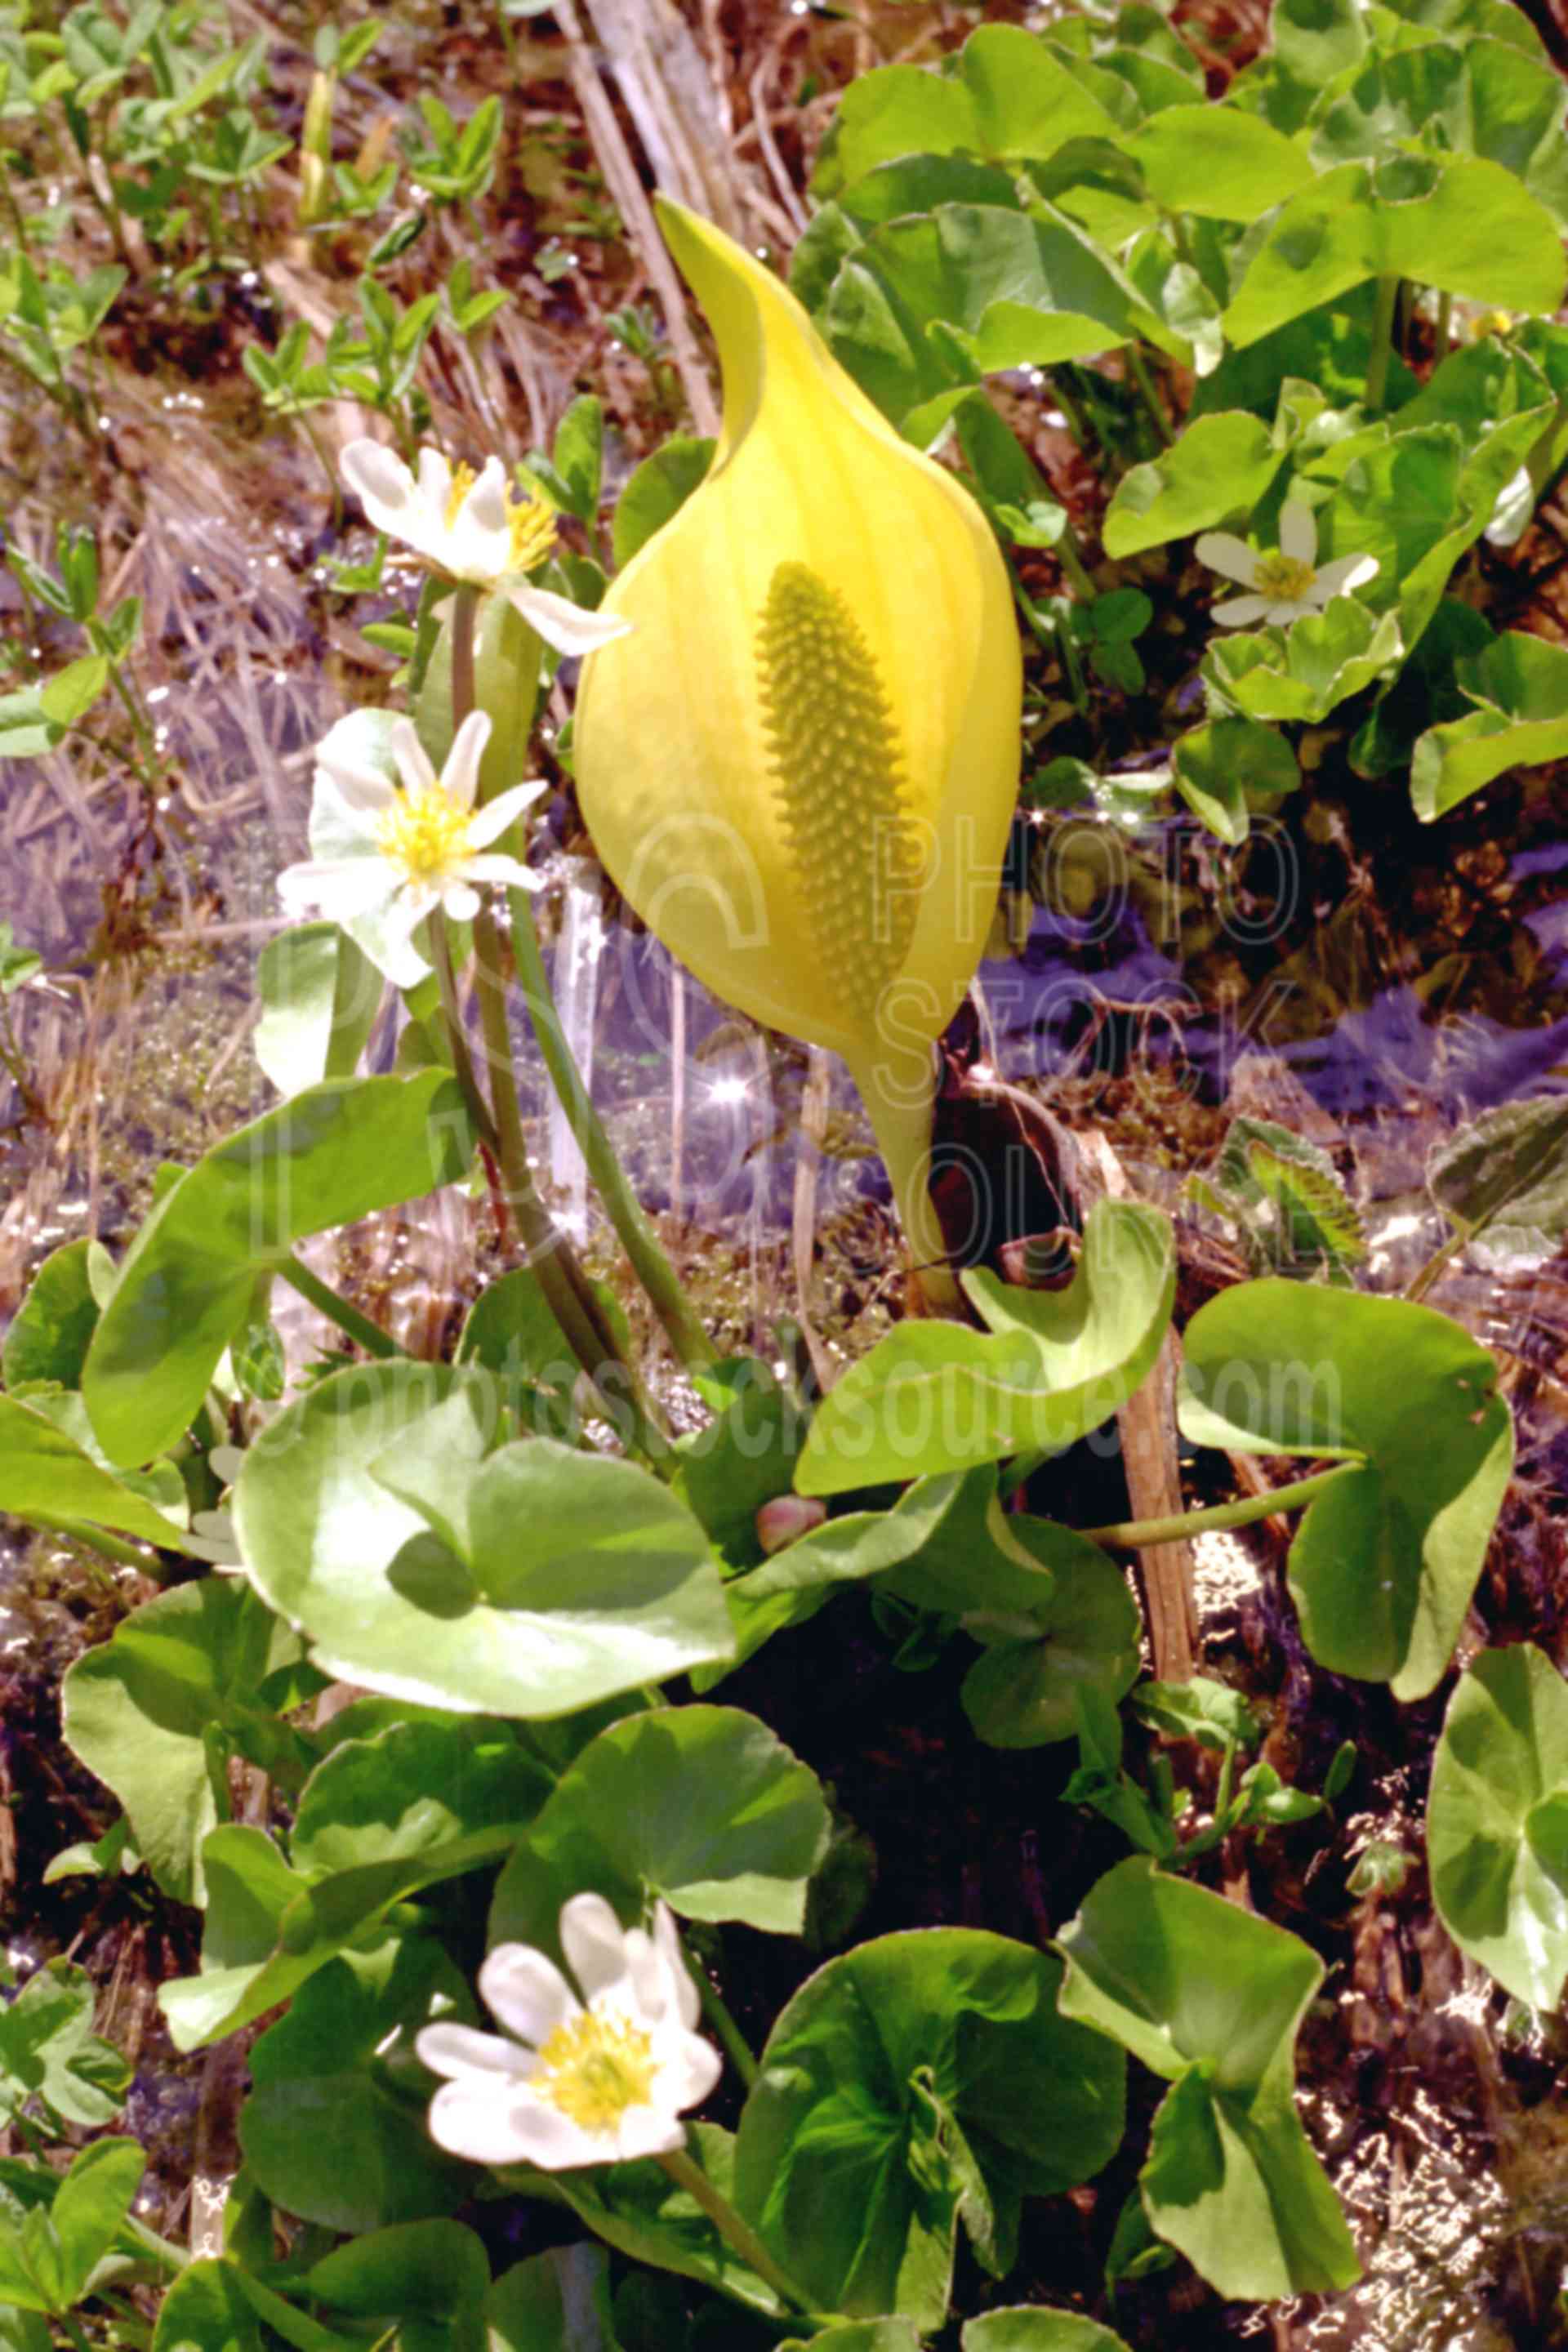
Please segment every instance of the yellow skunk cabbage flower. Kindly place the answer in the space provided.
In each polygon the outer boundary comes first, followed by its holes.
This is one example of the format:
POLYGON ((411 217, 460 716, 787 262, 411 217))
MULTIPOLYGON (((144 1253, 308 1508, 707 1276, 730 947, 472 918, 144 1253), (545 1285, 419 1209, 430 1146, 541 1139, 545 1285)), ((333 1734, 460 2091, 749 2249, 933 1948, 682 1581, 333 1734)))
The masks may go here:
POLYGON ((956 1296, 924 1180, 935 1076, 934 1043, 965 993, 988 934, 1020 766, 1021 655, 1006 571, 980 512, 953 478, 899 437, 834 359, 794 296, 751 255, 700 217, 660 199, 665 238, 709 318, 723 367, 723 427, 705 481, 614 583, 602 608, 632 623, 630 633, 587 656, 576 709, 575 764, 581 805, 604 864, 638 915, 708 987, 762 1023, 839 1053, 850 1066, 887 1161, 915 1262, 934 1304, 956 1296))

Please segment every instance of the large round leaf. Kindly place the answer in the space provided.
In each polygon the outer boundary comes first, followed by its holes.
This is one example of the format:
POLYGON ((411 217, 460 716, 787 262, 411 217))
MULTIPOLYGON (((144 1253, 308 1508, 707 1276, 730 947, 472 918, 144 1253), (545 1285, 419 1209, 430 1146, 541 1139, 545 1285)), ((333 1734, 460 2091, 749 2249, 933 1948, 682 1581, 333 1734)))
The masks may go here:
POLYGON ((730 1654, 732 1642, 719 1575, 699 1523, 652 1475, 622 1460, 578 1454, 542 1437, 486 1451, 496 1424, 496 1384, 481 1371, 391 1362, 351 1369, 321 1382, 279 1417, 247 1454, 235 1491, 235 1525, 247 1575, 269 1604, 309 1635, 322 1670, 414 1702, 513 1717, 554 1717, 730 1654))
POLYGON ((1435 1759, 1426 1819, 1433 1895, 1443 1922, 1457 1942, 1518 1999, 1538 2009, 1555 2009, 1568 1971, 1568 1682, 1538 1648, 1527 1643, 1482 1653, 1454 1691, 1435 1759))
POLYGON ((1124 2061, 1113 2043, 1057 2013, 1060 1965, 1052 1958, 988 1932, 942 1928, 889 1935, 831 1961, 797 1991, 776 2022, 739 2128, 735 2191, 742 2210, 822 2308, 865 2318, 897 2314, 932 2329, 945 2317, 956 2223, 961 2214, 978 2257, 998 2276, 1011 2266, 1021 2197, 1056 2193, 1089 2177, 1111 2157, 1122 2132, 1124 2061))
POLYGON ((1061 1291, 1032 1291, 1004 1285, 983 1269, 964 1276, 965 1289, 987 1328, 984 1334, 952 1322, 910 1320, 900 1325, 846 1374, 818 1408, 799 1462, 795 1486, 805 1495, 829 1495, 858 1486, 974 1466, 1023 1451, 1057 1451, 1075 1442, 1113 1413, 1145 1377, 1158 1352, 1170 1316, 1174 1286, 1174 1248, 1170 1222, 1158 1211, 1129 1203, 1100 1202, 1088 1219, 1079 1265, 1070 1284, 1061 1291))
POLYGON ((1252 2299, 1342 2287, 1359 2276, 1359 2265, 1336 2199, 1308 2143, 1293 2101, 1295 2036, 1323 1975, 1322 1963, 1301 1940, 1240 1906, 1134 1856, 1100 1878, 1059 1940, 1069 1965, 1061 1997, 1062 2011, 1112 2036, 1173 2087, 1157 2113, 1141 2185, 1148 2219, 1158 2235, 1178 2247, 1223 2295, 1252 2299))
POLYGON ((335 2231, 360 2231, 452 2212, 472 2186, 467 2167, 442 2153, 429 2137, 426 2112, 435 2083, 412 2052, 414 2032, 431 2017, 436 1998, 444 2019, 479 2022, 467 1988, 440 1945, 426 1936, 384 1941, 369 1953, 344 1953, 300 1987, 283 2018, 260 2037, 251 2057, 254 2087, 240 2114, 240 2137, 248 2171, 268 2199, 287 2211, 335 2231))
POLYGON ((827 1841, 829 1816, 816 1776, 753 1717, 733 1708, 690 1705, 640 1713, 602 1732, 584 1748, 538 1816, 496 1886, 489 1939, 552 1943, 561 1904, 575 1892, 591 1886, 619 1901, 629 1919, 650 1894, 661 1896, 683 1917, 742 1921, 758 1929, 797 1935, 803 1927, 807 1885, 827 1841))
POLYGON ((1390 1683, 1403 1702, 1425 1696, 1446 1670, 1479 1574, 1512 1464, 1512 1429, 1492 1356, 1447 1317, 1409 1302, 1277 1279, 1234 1286, 1199 1311, 1185 1331, 1182 1429, 1192 1441, 1237 1451, 1361 1458, 1308 1509, 1290 1550, 1289 1577, 1308 1648, 1331 1671, 1390 1683))

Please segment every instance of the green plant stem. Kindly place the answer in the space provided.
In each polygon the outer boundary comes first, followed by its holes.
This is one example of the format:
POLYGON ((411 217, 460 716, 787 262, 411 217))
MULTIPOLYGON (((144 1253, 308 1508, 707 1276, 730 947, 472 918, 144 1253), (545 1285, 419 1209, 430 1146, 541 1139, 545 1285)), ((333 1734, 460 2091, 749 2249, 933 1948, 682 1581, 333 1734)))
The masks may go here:
POLYGON ((54 2315, 55 2324, 62 2329, 70 2344, 79 2348, 79 2352, 92 2352, 92 2348, 85 2333, 78 2322, 68 2314, 58 2313, 54 2315))
POLYGON ((601 1397, 613 1425, 619 1427, 623 1411, 630 1418, 630 1441, 652 1464, 666 1464, 670 1445, 636 1371, 621 1349, 570 1242, 540 1199, 530 1170, 513 1075, 499 944, 491 914, 483 908, 474 920, 478 992, 492 1080, 498 1154, 510 1207, 532 1268, 559 1326, 601 1397), (606 1385, 605 1373, 614 1370, 616 1379, 606 1385))
POLYGON ((1084 601, 1092 601, 1098 593, 1084 563, 1080 548, 1070 520, 1064 510, 1063 531, 1052 550, 1076 594, 1084 601))
POLYGON ((341 536, 343 527, 343 517, 342 490, 336 470, 328 453, 305 408, 301 406, 291 412, 313 451, 327 479, 332 502, 332 521, 334 532, 341 536))
POLYGON ((1422 1265, 1406 1286, 1404 1297, 1413 1302, 1424 1298, 1451 1261, 1461 1253, 1478 1228, 1460 1223, 1422 1265))
POLYGON ((276 1269, 281 1278, 342 1331, 378 1359, 399 1358, 404 1352, 391 1337, 315 1276, 296 1255, 290 1255, 276 1269))
POLYGON ((1307 1504, 1337 1481, 1359 1470, 1360 1463, 1343 1463, 1260 1496, 1249 1496, 1235 1503, 1168 1517, 1121 1523, 1079 1531, 1087 1539, 1110 1547, 1142 1549, 1182 1541, 1194 1534, 1232 1529, 1307 1504))
POLYGON ((479 1086, 458 996, 444 910, 438 907, 426 921, 431 957, 436 974, 453 1059, 453 1067, 481 1139, 493 1150, 498 1146, 497 1130, 489 1105, 479 1086))
POLYGON ((811 2300, 787 2275, 751 2228, 684 2149, 663 2152, 657 2159, 669 2177, 693 2198, 732 2249, 787 2305, 807 2314, 814 2308, 811 2300))
MULTIPOLYGON (((650 1463, 662 1466, 669 1461, 669 1442, 633 1365, 627 1360, 572 1246, 539 1197, 530 1168, 518 1096, 499 936, 489 905, 482 905, 473 922, 476 982, 490 1089, 490 1107, 487 1109, 461 1033, 444 917, 438 910, 429 924, 455 1052, 460 1052, 459 1080, 486 1124, 505 1181, 507 1201, 541 1288, 568 1343, 595 1387, 614 1427, 629 1419, 629 1440, 650 1463)), ((473 621, 478 593, 464 583, 454 597, 451 627, 453 719, 460 728, 474 705, 473 621)))
POLYGON ((1153 424, 1158 436, 1164 446, 1169 446, 1174 442, 1174 433, 1159 397, 1146 363, 1135 343, 1128 343, 1125 354, 1129 372, 1153 424))
POLYGON ((1058 368, 1051 373, 1050 383, 1058 404, 1066 421, 1070 434, 1080 452, 1087 456, 1090 449, 1089 431, 1082 411, 1074 396, 1068 391, 1065 381, 1065 370, 1058 368))
MULTIPOLYGON (((129 1543, 105 1530, 85 1522, 66 1519, 58 1523, 59 1532, 120 1565, 133 1568, 143 1574, 151 1574, 157 1566, 156 1559, 147 1552, 139 1552, 129 1543)), ((172 1549, 178 1549, 178 1530, 171 1524, 169 1543, 172 1549)))
POLYGON ((1439 296, 1438 306, 1435 333, 1434 357, 1436 365, 1440 365, 1449 353, 1451 339, 1453 295, 1444 290, 1439 296))
POLYGON ((142 782, 150 786, 155 783, 162 761, 151 723, 132 695, 118 662, 111 662, 110 673, 111 682, 131 719, 137 742, 141 748, 145 766, 142 772, 142 782))
POLYGON ((758 2063, 722 1997, 700 1960, 693 1953, 683 1936, 682 1946, 689 1969, 698 1989, 703 2010, 749 2092, 757 2081, 760 2072, 758 2063))
POLYGON ((714 1348, 673 1266, 636 1196, 587 1089, 559 1019, 527 893, 515 887, 509 892, 513 956, 523 998, 542 1058, 605 1211, 680 1362, 690 1371, 708 1370, 719 1360, 714 1348))
POLYGON ((1365 390, 1365 406, 1373 415, 1381 412, 1385 401, 1388 373, 1393 347, 1393 331, 1399 285, 1398 276, 1384 276, 1378 279, 1365 390))

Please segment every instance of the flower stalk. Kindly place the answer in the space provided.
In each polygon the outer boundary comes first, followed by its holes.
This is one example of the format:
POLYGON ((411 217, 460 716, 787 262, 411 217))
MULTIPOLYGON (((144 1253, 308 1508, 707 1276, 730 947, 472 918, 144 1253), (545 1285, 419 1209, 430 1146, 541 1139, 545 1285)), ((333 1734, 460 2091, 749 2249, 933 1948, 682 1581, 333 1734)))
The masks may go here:
POLYGON ((1338 1481, 1360 1469, 1360 1464, 1342 1463, 1280 1487, 1229 1504, 1166 1517, 1113 1524, 1079 1531, 1086 1539, 1107 1547, 1142 1549, 1180 1542, 1197 1533, 1224 1531, 1257 1522, 1284 1511, 1303 1507, 1338 1481))
POLYGON ((792 2308, 806 2314, 814 2308, 810 2299, 774 2260, 755 2232, 684 2149, 663 2151, 657 2159, 670 2179, 697 2202, 735 2252, 792 2308))
MULTIPOLYGON (((481 900, 472 918, 476 985, 491 1097, 488 1105, 479 1087, 451 988, 450 959, 438 912, 431 920, 432 940, 460 1079, 499 1160, 508 1207, 550 1308, 616 1427, 624 1413, 629 1417, 631 1443, 655 1466, 668 1462, 670 1444, 634 1369, 620 1348, 570 1242, 550 1215, 532 1181, 521 1115, 500 939, 489 907, 481 900)), ((453 720, 459 730, 472 710, 475 683, 473 626, 478 591, 465 583, 455 593, 451 623, 453 720)))

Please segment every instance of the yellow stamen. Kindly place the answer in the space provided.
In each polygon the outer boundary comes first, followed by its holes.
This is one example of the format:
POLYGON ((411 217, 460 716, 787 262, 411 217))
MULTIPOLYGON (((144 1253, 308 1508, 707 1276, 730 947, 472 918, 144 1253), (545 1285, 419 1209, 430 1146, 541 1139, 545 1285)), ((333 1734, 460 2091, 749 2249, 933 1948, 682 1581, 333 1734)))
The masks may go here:
POLYGON ((530 572, 540 567, 551 554, 556 541, 555 512, 542 497, 520 498, 514 493, 508 496, 508 518, 510 540, 510 570, 515 572, 530 572))
POLYGON ((459 510, 477 478, 475 468, 460 461, 453 468, 451 488, 447 505, 445 519, 446 526, 449 530, 455 527, 459 510))
POLYGON ((376 833, 380 849, 411 882, 430 884, 454 873, 471 853, 468 814, 437 783, 416 793, 402 793, 377 821, 376 833))
POLYGON ((591 2133, 612 2133, 629 2108, 650 2105, 656 2071, 651 2037, 643 2030, 620 2017, 585 2012, 554 2031, 539 2049, 542 2071, 533 2077, 533 2088, 582 2129, 591 2133))
POLYGON ((1472 316, 1468 320, 1465 331, 1471 341, 1478 341, 1494 335, 1504 336, 1510 332, 1513 324, 1512 313, 1500 309, 1489 309, 1472 316))
POLYGON ((1311 564, 1279 552, 1258 558, 1252 584, 1255 592, 1271 601, 1300 602, 1308 598, 1315 582, 1315 571, 1311 564))

